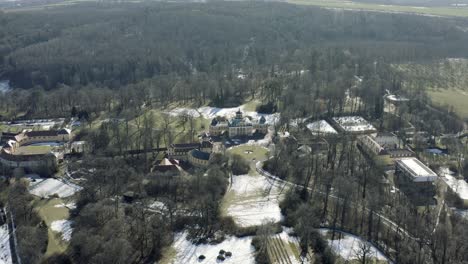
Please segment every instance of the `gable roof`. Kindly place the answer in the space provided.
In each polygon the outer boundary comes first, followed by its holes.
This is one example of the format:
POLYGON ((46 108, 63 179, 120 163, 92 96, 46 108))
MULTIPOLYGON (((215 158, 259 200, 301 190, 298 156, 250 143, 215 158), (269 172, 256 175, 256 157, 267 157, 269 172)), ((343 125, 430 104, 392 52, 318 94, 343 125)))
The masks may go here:
POLYGON ((210 158, 210 153, 205 152, 195 149, 190 152, 190 153, 194 158, 202 160, 209 160, 210 158))

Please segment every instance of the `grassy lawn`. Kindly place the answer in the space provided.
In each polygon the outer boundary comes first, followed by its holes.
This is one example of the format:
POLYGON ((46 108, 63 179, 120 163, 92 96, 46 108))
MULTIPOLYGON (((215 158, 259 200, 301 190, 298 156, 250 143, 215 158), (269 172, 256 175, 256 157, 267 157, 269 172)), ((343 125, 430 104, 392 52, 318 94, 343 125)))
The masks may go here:
POLYGON ((67 219, 69 218, 69 209, 65 207, 56 207, 54 206, 65 202, 61 199, 56 198, 52 199, 47 199, 39 200, 39 199, 35 201, 35 207, 38 212, 40 216, 48 226, 48 243, 47 250, 45 256, 49 256, 55 253, 61 253, 65 251, 68 245, 61 239, 61 235, 51 230, 50 226, 53 221, 67 219))
POLYGON ((228 153, 238 154, 249 160, 255 159, 256 160, 266 160, 268 156, 268 150, 265 148, 260 146, 252 145, 239 145, 241 146, 237 146, 227 149, 228 153))
POLYGON ((26 155, 43 154, 48 153, 53 149, 49 146, 22 146, 18 148, 17 149, 15 153, 17 155, 26 155))
POLYGON ((261 102, 255 99, 253 100, 252 100, 244 104, 244 109, 245 111, 249 111, 253 112, 256 111, 257 106, 260 105, 261 102))
POLYGON ((456 89, 439 89, 435 90, 434 89, 427 91, 430 97, 434 103, 442 106, 446 105, 453 106, 454 110, 460 117, 464 118, 468 118, 468 92, 456 89))
POLYGON ((227 152, 229 153, 238 154, 240 155, 249 161, 250 161, 251 165, 251 173, 256 173, 255 168, 255 164, 259 161, 263 161, 267 159, 268 157, 268 151, 266 148, 258 146, 252 145, 239 145, 241 146, 236 146, 228 149, 227 152))
POLYGON ((330 8, 337 8, 359 10, 370 10, 374 11, 395 12, 415 13, 419 14, 428 15, 445 16, 449 16, 468 17, 468 7, 423 7, 411 6, 389 5, 384 5, 369 3, 362 3, 343 0, 288 0, 287 2, 295 4, 306 5, 312 5, 330 8))

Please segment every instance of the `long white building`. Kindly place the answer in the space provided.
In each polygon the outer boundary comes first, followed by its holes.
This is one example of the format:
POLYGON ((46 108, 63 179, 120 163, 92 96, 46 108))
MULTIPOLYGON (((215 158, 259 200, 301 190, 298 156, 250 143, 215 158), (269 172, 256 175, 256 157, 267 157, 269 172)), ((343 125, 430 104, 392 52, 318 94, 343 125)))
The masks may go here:
POLYGON ((437 174, 424 164, 416 158, 410 157, 412 158, 406 158, 400 159, 396 161, 396 170, 401 173, 410 178, 414 182, 433 182, 438 178, 437 174))

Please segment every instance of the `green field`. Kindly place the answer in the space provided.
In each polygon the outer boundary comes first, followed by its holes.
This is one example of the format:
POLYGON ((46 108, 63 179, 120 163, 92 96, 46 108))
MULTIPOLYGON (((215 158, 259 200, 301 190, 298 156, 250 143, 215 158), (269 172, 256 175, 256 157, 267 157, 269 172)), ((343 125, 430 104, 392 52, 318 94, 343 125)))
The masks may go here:
POLYGON ((49 146, 22 146, 18 148, 17 149, 14 154, 19 155, 33 155, 44 154, 48 153, 53 149, 49 146))
POLYGON ((439 89, 437 90, 429 90, 428 93, 433 102, 437 105, 444 106, 452 106, 455 112, 462 118, 467 119, 468 117, 468 92, 456 89, 439 89))
POLYGON ((423 15, 446 16, 468 17, 468 7, 423 7, 411 6, 389 5, 385 5, 366 3, 362 3, 343 0, 287 0, 287 2, 295 4, 306 5, 311 5, 324 7, 329 8, 347 9, 356 10, 367 10, 374 11, 391 12, 414 13, 423 15))
POLYGON ((255 164, 259 161, 263 161, 267 159, 268 155, 268 151, 266 148, 258 146, 252 145, 240 145, 242 146, 237 146, 227 149, 228 153, 238 154, 242 156, 246 159, 251 162, 251 171, 255 173, 255 164))

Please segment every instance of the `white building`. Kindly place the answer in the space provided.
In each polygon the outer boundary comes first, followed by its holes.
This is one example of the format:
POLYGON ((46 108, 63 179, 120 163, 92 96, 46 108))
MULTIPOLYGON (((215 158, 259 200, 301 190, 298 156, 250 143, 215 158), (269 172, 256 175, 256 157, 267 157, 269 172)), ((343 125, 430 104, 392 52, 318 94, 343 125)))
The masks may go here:
POLYGON ((333 120, 336 124, 338 128, 342 130, 344 132, 356 134, 366 134, 373 133, 377 131, 373 125, 363 118, 359 116, 344 116, 342 117, 337 117, 333 118, 333 120))
POLYGON ((416 158, 403 158, 396 161, 396 171, 404 175, 414 182, 432 182, 436 180, 438 175, 434 172, 428 167, 416 158))
POLYGON ((268 131, 268 127, 265 117, 263 116, 257 121, 252 122, 249 118, 244 117, 241 111, 239 110, 234 118, 228 121, 218 118, 214 118, 211 123, 209 131, 211 136, 217 136, 221 135, 226 132, 229 134, 229 137, 233 137, 252 136, 256 132, 266 134, 268 131))

